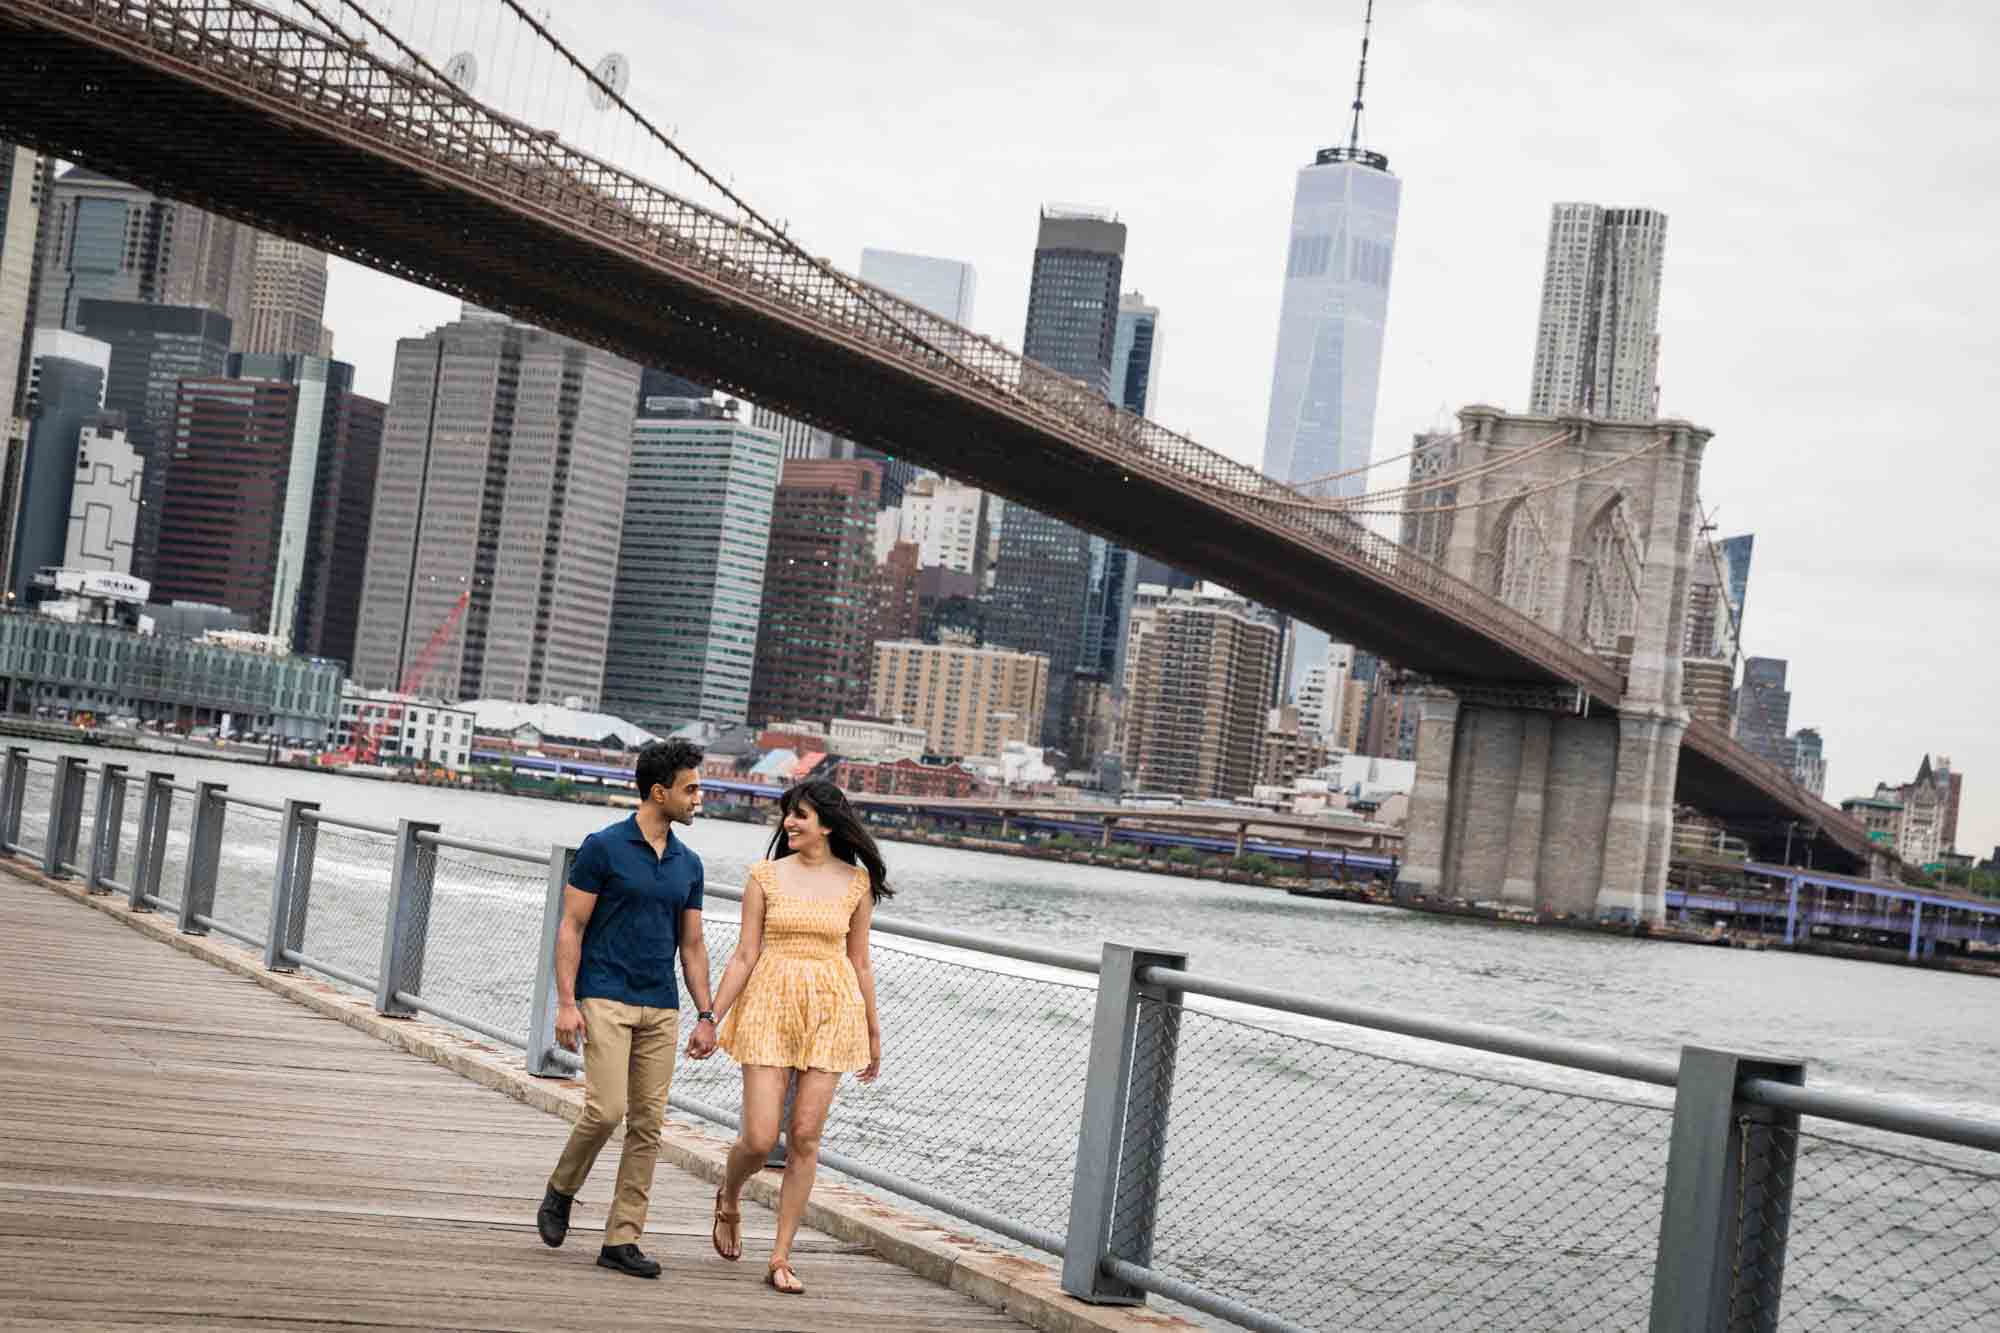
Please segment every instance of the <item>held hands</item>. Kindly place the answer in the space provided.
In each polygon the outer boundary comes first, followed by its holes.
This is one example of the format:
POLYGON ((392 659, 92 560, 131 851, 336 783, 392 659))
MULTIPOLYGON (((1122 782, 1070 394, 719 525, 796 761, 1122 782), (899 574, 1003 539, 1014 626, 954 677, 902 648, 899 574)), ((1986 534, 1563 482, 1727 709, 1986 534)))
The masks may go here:
POLYGON ((579 1052, 583 1043, 587 1038, 586 1025, 579 1007, 573 1003, 561 1003, 559 1008, 555 1024, 555 1038, 559 1047, 572 1052, 579 1052))
POLYGON ((718 1048, 718 1044, 715 1025, 711 1020, 704 1018, 698 1021, 690 1035, 686 1050, 690 1058, 699 1060, 709 1058, 718 1048))

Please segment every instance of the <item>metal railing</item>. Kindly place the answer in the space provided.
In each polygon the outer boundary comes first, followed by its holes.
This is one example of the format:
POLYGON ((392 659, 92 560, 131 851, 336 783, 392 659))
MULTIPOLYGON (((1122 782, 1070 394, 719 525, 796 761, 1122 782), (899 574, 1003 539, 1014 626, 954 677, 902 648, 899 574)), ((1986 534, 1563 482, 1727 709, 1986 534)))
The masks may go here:
MULTIPOLYGON (((889 1073, 837 1101, 821 1160, 857 1180, 1059 1259, 1064 1290, 1086 1302, 1139 1304, 1154 1296, 1251 1329, 1980 1328, 2000 1324, 2000 1123, 1806 1087, 1802 1063, 1692 1047, 1674 1061, 1263 988, 1189 970, 1186 956, 1108 944, 1095 955, 1031 946, 879 915, 872 944, 877 991, 891 1034, 889 1073)), ((325 814, 309 800, 265 801, 63 756, 50 763, 14 746, 0 765, 0 830, 10 853, 143 910, 174 911, 180 931, 223 934, 261 950, 267 968, 310 970, 366 993, 384 1016, 425 1014, 523 1053, 530 1073, 568 1077, 580 1066, 554 1043, 554 935, 574 848, 538 852, 451 835, 422 820, 377 824, 325 814), (38 848, 18 838, 31 789, 53 834, 38 848)), ((741 1095, 733 1064, 683 1061, 669 1101, 682 1112, 734 1127, 741 1095)), ((712 959, 733 946, 736 922, 712 909, 703 923, 712 959)), ((741 892, 710 886, 716 909, 741 892)))

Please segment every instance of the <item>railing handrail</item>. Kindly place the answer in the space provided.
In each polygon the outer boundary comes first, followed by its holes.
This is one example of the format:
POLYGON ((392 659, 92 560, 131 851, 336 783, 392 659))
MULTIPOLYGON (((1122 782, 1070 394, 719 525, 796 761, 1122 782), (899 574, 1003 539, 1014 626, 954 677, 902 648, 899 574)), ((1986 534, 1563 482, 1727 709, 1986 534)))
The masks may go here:
POLYGON ((480 840, 458 837, 444 833, 425 830, 414 835, 417 842, 421 845, 439 849, 455 850, 525 863, 541 867, 547 865, 547 853, 480 840))
POLYGON ((311 824, 331 826, 393 838, 398 834, 395 826, 331 815, 318 810, 300 811, 300 819, 311 824))
MULTIPOLYGON (((871 920, 872 931, 1069 971, 1098 974, 1102 959, 1088 954, 996 939, 970 932, 935 926, 892 916, 875 915, 871 920)), ((741 903, 744 891, 738 887, 711 885, 704 890, 706 895, 741 903)))
POLYGON ((1764 1079, 1746 1080, 1738 1090, 1746 1101, 1807 1116, 2000 1153, 2000 1121, 1983 1120, 1870 1095, 1866 1096, 1793 1085, 1764 1079))
POLYGON ((1587 1072, 1609 1075, 1666 1088, 1677 1086, 1678 1066, 1673 1060, 1631 1054, 1603 1047, 1539 1037, 1498 1027, 1427 1018, 1244 983, 1197 973, 1151 967, 1140 970, 1140 980, 1147 984, 1264 1009, 1380 1031, 1587 1072))
POLYGON ((283 803, 266 799, 226 793, 222 793, 218 797, 224 804, 245 807, 269 812, 282 814, 284 809, 283 803))

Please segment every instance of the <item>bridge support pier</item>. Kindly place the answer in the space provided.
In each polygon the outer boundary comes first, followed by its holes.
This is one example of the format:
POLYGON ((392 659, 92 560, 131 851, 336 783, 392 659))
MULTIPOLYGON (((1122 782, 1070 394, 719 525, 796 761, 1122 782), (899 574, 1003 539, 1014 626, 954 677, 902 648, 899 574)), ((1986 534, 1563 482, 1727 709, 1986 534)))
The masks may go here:
POLYGON ((1416 765, 1407 821, 1402 879, 1413 891, 1430 897, 1444 888, 1445 826, 1450 799, 1452 761, 1459 707, 1458 697, 1442 690, 1427 690, 1419 693, 1416 765))
POLYGON ((1625 709, 1619 714, 1617 755, 1596 913, 1600 919, 1618 919, 1656 923, 1664 920, 1665 885, 1672 840, 1673 801, 1685 715, 1655 710, 1625 709))
POLYGON ((1674 787, 1684 718, 1671 713, 1630 708, 1614 716, 1587 716, 1471 691, 1465 698, 1434 689, 1419 699, 1417 768, 1407 831, 1402 882, 1414 892, 1554 914, 1642 922, 1663 922, 1674 787))

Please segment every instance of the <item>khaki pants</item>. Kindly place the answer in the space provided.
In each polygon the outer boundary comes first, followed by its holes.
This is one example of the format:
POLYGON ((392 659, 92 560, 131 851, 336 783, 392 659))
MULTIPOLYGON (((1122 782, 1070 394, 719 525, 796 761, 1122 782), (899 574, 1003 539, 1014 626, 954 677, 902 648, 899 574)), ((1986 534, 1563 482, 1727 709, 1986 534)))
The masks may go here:
POLYGON ((661 1124, 676 1060, 678 1010, 646 1007, 600 998, 584 998, 578 1003, 586 1024, 584 1055, 586 1092, 584 1112, 575 1125, 549 1184, 563 1194, 575 1195, 587 1177, 599 1153, 622 1118, 627 1126, 603 1244, 608 1246, 636 1243, 643 1230, 658 1153, 661 1124))

